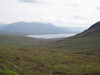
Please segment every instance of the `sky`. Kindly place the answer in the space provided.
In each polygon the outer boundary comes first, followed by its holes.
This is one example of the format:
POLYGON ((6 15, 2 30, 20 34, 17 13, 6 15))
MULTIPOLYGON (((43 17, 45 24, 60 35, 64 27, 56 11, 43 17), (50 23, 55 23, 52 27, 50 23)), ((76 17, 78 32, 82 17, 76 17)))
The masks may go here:
POLYGON ((100 0, 0 0, 0 23, 11 23, 20 21, 31 22, 36 22, 51 23, 58 26, 62 26, 77 27, 88 27, 95 23, 95 22, 100 21, 100 0))

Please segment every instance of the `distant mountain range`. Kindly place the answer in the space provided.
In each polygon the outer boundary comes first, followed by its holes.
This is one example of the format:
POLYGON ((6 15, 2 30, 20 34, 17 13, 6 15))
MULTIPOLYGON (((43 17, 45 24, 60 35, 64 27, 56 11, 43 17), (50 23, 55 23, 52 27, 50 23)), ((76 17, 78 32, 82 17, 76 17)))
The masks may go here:
POLYGON ((0 27, 2 27, 6 25, 2 23, 1 24, 0 22, 0 27))
POLYGON ((15 22, 15 23, 4 25, 4 26, 0 28, 1 31, 9 32, 10 33, 23 34, 51 34, 64 33, 73 33, 73 32, 65 28, 58 27, 49 23, 45 23, 33 22, 28 23, 30 22, 15 22))

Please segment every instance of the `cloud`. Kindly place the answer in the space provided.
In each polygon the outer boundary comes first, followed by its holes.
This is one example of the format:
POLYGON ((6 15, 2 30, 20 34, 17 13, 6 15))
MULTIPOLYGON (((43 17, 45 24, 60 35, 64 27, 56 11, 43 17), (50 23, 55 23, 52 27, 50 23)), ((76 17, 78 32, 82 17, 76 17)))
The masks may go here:
POLYGON ((100 9, 100 7, 95 7, 98 9, 100 9))
POLYGON ((32 3, 43 3, 45 1, 43 0, 18 0, 21 2, 32 3))
POLYGON ((8 22, 8 20, 1 18, 0 19, 0 23, 4 23, 8 22))
POLYGON ((87 18, 81 16, 75 15, 77 16, 74 16, 71 18, 83 20, 87 18))
POLYGON ((56 25, 71 26, 79 26, 83 25, 85 26, 90 25, 95 22, 99 20, 100 20, 100 13, 99 15, 100 11, 100 0, 0 0, 0 22, 9 23, 9 22, 22 21, 33 21, 31 22, 35 21, 46 22, 52 23, 56 25), (5 19, 9 20, 7 21, 3 20, 5 19))

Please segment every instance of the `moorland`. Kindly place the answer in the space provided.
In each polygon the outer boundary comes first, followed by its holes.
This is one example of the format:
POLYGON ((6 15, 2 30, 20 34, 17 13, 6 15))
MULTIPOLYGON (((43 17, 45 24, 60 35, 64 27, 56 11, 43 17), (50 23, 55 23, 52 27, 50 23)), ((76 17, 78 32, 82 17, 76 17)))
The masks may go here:
POLYGON ((24 36, 18 35, 4 34, 0 34, 0 75, 100 75, 100 22, 98 22, 94 24, 89 28, 81 33, 77 34, 77 35, 62 39, 43 39, 29 38, 24 36))

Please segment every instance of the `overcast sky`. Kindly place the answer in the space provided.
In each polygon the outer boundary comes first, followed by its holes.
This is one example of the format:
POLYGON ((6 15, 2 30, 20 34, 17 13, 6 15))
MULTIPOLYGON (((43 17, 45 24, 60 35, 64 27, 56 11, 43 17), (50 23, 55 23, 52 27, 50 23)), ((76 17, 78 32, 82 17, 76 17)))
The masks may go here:
POLYGON ((87 27, 94 23, 98 21, 100 21, 100 0, 0 0, 0 23, 10 23, 19 21, 34 22, 53 23, 52 24, 60 26, 72 26, 87 27))

